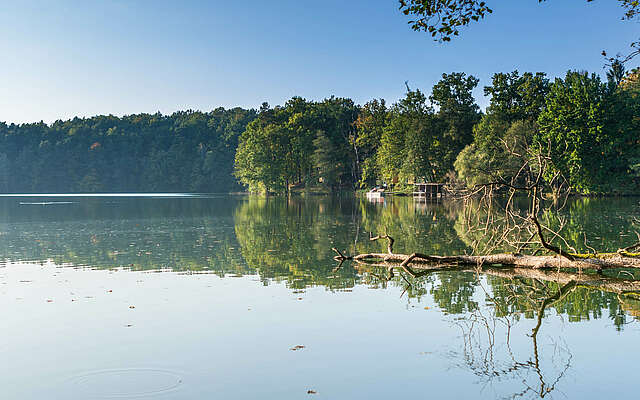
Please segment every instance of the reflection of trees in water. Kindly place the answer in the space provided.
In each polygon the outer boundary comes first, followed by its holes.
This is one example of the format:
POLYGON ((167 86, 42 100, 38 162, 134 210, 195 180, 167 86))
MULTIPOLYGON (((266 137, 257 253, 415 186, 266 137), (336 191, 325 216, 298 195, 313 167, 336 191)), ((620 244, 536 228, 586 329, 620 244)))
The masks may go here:
POLYGON ((541 336, 543 319, 552 309, 559 319, 568 314, 570 321, 580 320, 589 316, 600 317, 604 309, 609 309, 610 317, 620 330, 626 322, 625 311, 636 318, 640 313, 640 281, 541 270, 486 268, 483 275, 478 275, 479 270, 434 272, 426 270, 409 274, 399 271, 397 275, 386 276, 387 267, 361 266, 362 273, 373 281, 390 281, 406 287, 404 293, 425 293, 430 286, 437 303, 445 312, 454 314, 452 323, 461 329, 462 350, 453 350, 445 354, 459 367, 474 373, 485 390, 494 390, 496 397, 511 398, 544 398, 561 392, 562 381, 571 367, 572 353, 561 337, 541 336), (486 306, 477 306, 478 295, 483 296, 486 306), (436 292, 449 301, 438 302, 436 292), (529 325, 525 321, 536 322, 529 325))
MULTIPOLYGON (((484 298, 488 305, 493 307, 496 317, 503 317, 532 319, 538 317, 541 301, 557 292, 567 283, 575 282, 577 286, 549 304, 544 305, 546 310, 552 309, 558 314, 567 316, 568 321, 573 322, 608 317, 619 331, 629 322, 629 315, 637 317, 640 313, 640 281, 603 276, 599 277, 569 273, 559 273, 554 271, 492 268, 484 267, 482 274, 487 286, 484 298)), ((359 265, 358 269, 362 277, 362 282, 374 287, 386 287, 391 284, 403 289, 402 294, 410 298, 419 298, 429 293, 435 304, 446 314, 462 314, 479 310, 478 283, 477 271, 462 269, 414 271, 414 276, 401 271, 389 276, 387 267, 359 265)))
MULTIPOLYGON (((502 278, 494 277, 488 277, 493 293, 492 298, 507 309, 499 308, 497 311, 506 315, 512 313, 521 313, 527 318, 533 318, 537 310, 537 303, 540 297, 545 297, 560 289, 560 284, 553 282, 544 282, 534 279, 517 278, 512 281, 506 281, 502 278)), ((618 328, 625 322, 624 314, 620 316, 622 310, 617 294, 585 288, 578 288, 569 293, 560 301, 554 302, 553 307, 557 313, 567 315, 569 321, 577 321, 602 318, 606 309, 611 318, 618 328)))
POLYGON ((116 199, 99 201, 82 199, 76 204, 44 206, 19 206, 16 199, 3 200, 0 217, 7 222, 0 224, 0 231, 4 231, 0 245, 0 258, 11 260, 41 260, 52 259, 55 263, 98 268, 126 267, 137 270, 161 269, 166 268, 179 271, 235 271, 245 273, 246 269, 238 252, 230 214, 233 209, 233 202, 214 199, 184 199, 172 201, 116 199))
MULTIPOLYGON (((593 289, 579 288, 579 283, 573 280, 564 283, 531 279, 523 279, 515 275, 512 281, 504 279, 498 282, 493 278, 494 283, 490 290, 487 284, 493 279, 479 279, 477 283, 491 307, 481 307, 462 317, 456 317, 453 323, 461 329, 463 344, 462 352, 453 351, 448 354, 460 368, 470 370, 479 380, 484 390, 490 389, 496 392, 496 397, 509 398, 544 398, 553 395, 562 385, 562 381, 571 367, 572 357, 571 351, 560 337, 540 338, 541 328, 545 314, 551 306, 562 310, 561 305, 572 301, 571 296, 577 292, 587 290, 599 292, 593 289), (535 324, 529 334, 519 326, 523 322, 520 318, 523 308, 530 319, 535 316, 535 324), (530 345, 511 345, 515 341, 530 340, 530 345)), ((637 301, 623 294, 617 295, 631 301, 637 301)))
MULTIPOLYGON (((581 253, 590 253, 595 246, 601 252, 614 252, 629 245, 637 236, 633 233, 638 230, 637 221, 634 217, 638 210, 637 201, 626 198, 607 199, 577 198, 568 201, 557 208, 549 207, 539 217, 541 224, 546 227, 545 232, 550 243, 562 248, 581 253)), ((520 252, 527 249, 533 238, 532 232, 524 223, 514 223, 513 215, 504 212, 504 198, 468 199, 457 215, 454 227, 457 235, 464 243, 470 251, 480 254, 486 254, 500 252, 520 252)), ((522 218, 526 219, 528 212, 527 198, 513 200, 513 207, 510 211, 522 218)), ((535 252, 537 244, 528 248, 529 252, 535 252)))
MULTIPOLYGON (((403 240, 398 243, 395 250, 399 252, 407 251, 407 249, 420 249, 426 253, 443 254, 464 250, 466 246, 460 239, 453 227, 458 214, 461 210, 462 202, 452 202, 432 203, 428 204, 416 202, 409 198, 394 198, 382 207, 377 204, 373 204, 363 199, 359 201, 362 217, 362 226, 365 232, 385 233, 403 240)), ((354 250, 361 253, 380 249, 385 243, 370 243, 364 239, 363 246, 354 250)))
POLYGON ((571 351, 560 338, 551 339, 540 348, 538 342, 539 330, 534 328, 534 332, 518 339, 531 340, 530 345, 511 346, 519 320, 513 316, 497 317, 490 308, 483 311, 479 309, 463 318, 459 318, 454 322, 462 331, 463 349, 459 352, 450 352, 449 356, 459 368, 470 370, 478 379, 484 390, 492 389, 499 398, 543 398, 553 394, 571 366, 572 356, 571 351))
MULTIPOLYGON (((264 281, 281 280, 298 289, 318 285, 334 289, 350 288, 361 282, 373 287, 400 286, 410 299, 429 295, 445 313, 459 314, 478 310, 477 283, 472 273, 446 272, 415 278, 404 273, 386 281, 384 271, 358 272, 348 262, 335 272, 331 247, 337 247, 351 254, 384 250, 386 243, 368 241, 370 233, 387 233, 399 239, 395 250, 418 249, 437 254, 450 254, 470 250, 470 238, 460 231, 461 214, 473 215, 474 209, 465 209, 463 203, 447 201, 436 204, 419 204, 408 198, 394 198, 382 205, 348 197, 309 197, 284 198, 233 198, 168 201, 137 200, 111 205, 96 202, 57 208, 26 208, 0 203, 0 214, 5 222, 1 226, 0 257, 33 260, 53 259, 59 263, 105 268, 127 266, 136 269, 168 268, 185 271, 207 271, 219 274, 259 274, 264 281)), ((569 238, 582 238, 581 229, 591 230, 593 239, 606 241, 611 249, 629 241, 619 233, 630 234, 633 229, 631 210, 635 210, 628 199, 577 199, 567 204, 564 234, 569 238)), ((567 315, 570 321, 607 317, 612 319, 616 327, 621 329, 638 307, 634 301, 611 292, 578 288, 552 306, 558 313, 567 315)), ((493 297, 507 303, 508 309, 499 312, 533 318, 537 310, 524 294, 540 292, 542 296, 558 288, 547 282, 547 291, 533 278, 516 278, 488 275, 487 280, 493 297)), ((604 271, 613 277, 634 277, 618 271, 604 271)), ((485 218, 481 211, 475 210, 478 219, 485 218)))
POLYGON ((353 247, 357 241, 357 228, 358 224, 357 211, 352 200, 336 197, 328 198, 280 198, 262 198, 250 197, 236 209, 234 217, 235 223, 235 231, 246 264, 252 269, 256 269, 265 283, 271 279, 286 280, 292 288, 303 288, 313 285, 322 285, 334 289, 353 287, 357 278, 353 268, 343 268, 334 272, 334 265, 330 256, 330 243, 348 244, 353 247))
MULTIPOLYGON (((346 249, 349 254, 381 250, 387 243, 369 242, 369 232, 384 233, 401 238, 394 251, 402 252, 404 248, 427 249, 427 253, 454 253, 461 248, 467 248, 454 228, 461 214, 470 211, 462 208, 460 202, 446 202, 438 204, 418 204, 409 199, 395 198, 383 206, 356 199, 355 207, 350 199, 334 199, 329 203, 326 198, 248 199, 236 212, 236 234, 242 246, 242 252, 248 265, 260 268, 260 274, 267 278, 280 277, 296 283, 293 287, 318 284, 333 287, 349 287, 359 281, 375 287, 386 287, 389 283, 402 287, 408 297, 420 297, 429 293, 437 305, 447 313, 458 314, 479 309, 474 295, 476 283, 473 275, 455 272, 431 275, 418 280, 404 273, 389 282, 384 273, 356 275, 348 263, 334 273, 334 265, 326 262, 332 255, 330 248, 334 246, 346 249)), ((603 317, 606 311, 619 328, 625 321, 625 314, 616 295, 596 290, 578 289, 570 293, 567 299, 555 303, 553 307, 573 321, 603 317)), ((607 219, 612 215, 620 215, 616 226, 599 229, 597 235, 631 229, 631 218, 622 214, 629 207, 624 201, 608 208, 598 201, 578 199, 576 208, 587 222, 587 228, 599 226, 600 218, 591 215, 590 208, 595 213, 603 213, 607 219)), ((552 283, 547 283, 548 288, 539 286, 535 279, 520 279, 509 283, 516 292, 530 290, 527 285, 544 295, 555 289, 552 283)), ((537 310, 531 304, 518 300, 517 295, 507 311, 520 313, 531 319, 537 310)), ((489 277, 489 283, 497 297, 510 295, 504 292, 505 285, 502 277, 489 277)), ((580 225, 571 223, 568 227, 580 225)))
POLYGON ((452 228, 456 213, 456 202, 424 207, 406 198, 396 199, 383 205, 369 203, 365 200, 346 197, 312 197, 268 198, 250 197, 236 209, 234 216, 236 237, 242 248, 242 254, 248 266, 257 269, 263 279, 286 279, 295 289, 311 285, 323 285, 333 288, 351 287, 359 280, 354 269, 349 266, 334 271, 331 248, 335 246, 353 252, 376 248, 380 244, 368 241, 370 232, 387 232, 409 238, 407 246, 426 246, 435 251, 441 251, 445 249, 464 247, 452 228))

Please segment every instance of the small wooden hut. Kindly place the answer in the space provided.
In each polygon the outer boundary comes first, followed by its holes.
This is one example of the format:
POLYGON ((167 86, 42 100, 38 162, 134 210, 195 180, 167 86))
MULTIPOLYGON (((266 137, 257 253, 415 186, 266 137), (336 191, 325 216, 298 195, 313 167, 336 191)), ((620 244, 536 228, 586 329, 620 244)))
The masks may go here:
POLYGON ((414 183, 414 190, 413 194, 414 198, 423 199, 435 199, 440 198, 444 196, 444 183, 414 183))

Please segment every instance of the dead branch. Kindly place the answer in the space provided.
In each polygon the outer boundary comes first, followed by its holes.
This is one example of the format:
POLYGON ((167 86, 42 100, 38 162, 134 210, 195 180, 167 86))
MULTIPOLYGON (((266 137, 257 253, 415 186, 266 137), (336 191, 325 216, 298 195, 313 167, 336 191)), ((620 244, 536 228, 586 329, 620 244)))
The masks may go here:
POLYGON ((374 237, 370 234, 370 241, 376 241, 380 239, 386 239, 388 240, 388 244, 387 251, 388 249, 388 254, 391 255, 393 254, 393 246, 395 241, 392 237, 386 234, 384 235, 379 235, 374 237))
POLYGON ((338 255, 333 258, 337 261, 353 260, 352 259, 354 258, 350 256, 345 256, 341 251, 336 248, 332 248, 332 250, 338 254, 338 255))
POLYGON ((638 239, 638 242, 632 245, 618 251, 619 252, 629 253, 630 252, 635 251, 640 248, 640 233, 636 232, 635 232, 638 239))
POLYGON ((567 252, 556 246, 552 245, 546 241, 543 233, 542 228, 535 214, 531 214, 530 218, 535 224, 537 230, 537 234, 543 247, 553 252, 566 258, 572 262, 575 258, 572 254, 567 252))

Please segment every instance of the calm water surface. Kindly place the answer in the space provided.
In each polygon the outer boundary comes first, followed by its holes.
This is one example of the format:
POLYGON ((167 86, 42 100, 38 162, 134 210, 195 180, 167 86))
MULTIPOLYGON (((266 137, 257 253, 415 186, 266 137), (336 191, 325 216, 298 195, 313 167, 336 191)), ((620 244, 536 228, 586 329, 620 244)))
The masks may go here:
MULTIPOLYGON (((397 198, 378 204, 348 197, 276 198, 266 199, 235 196, 158 196, 143 197, 33 196, 0 198, 0 303, 3 324, 0 330, 0 385, 3 399, 291 399, 486 398, 572 398, 633 397, 638 391, 636 360, 640 353, 640 300, 580 286, 546 307, 536 335, 541 304, 560 290, 559 283, 468 272, 439 272, 416 278, 400 274, 391 279, 376 267, 358 268, 346 263, 338 270, 330 247, 345 249, 349 254, 385 249, 385 244, 368 241, 370 233, 388 233, 397 239, 396 252, 463 253, 484 239, 465 230, 465 206, 457 203, 415 204, 412 199, 397 198)), ((562 212, 563 234, 581 250, 589 246, 612 250, 633 243, 640 206, 639 199, 573 199, 562 212)), ((638 278, 632 273, 623 273, 625 279, 638 278)))

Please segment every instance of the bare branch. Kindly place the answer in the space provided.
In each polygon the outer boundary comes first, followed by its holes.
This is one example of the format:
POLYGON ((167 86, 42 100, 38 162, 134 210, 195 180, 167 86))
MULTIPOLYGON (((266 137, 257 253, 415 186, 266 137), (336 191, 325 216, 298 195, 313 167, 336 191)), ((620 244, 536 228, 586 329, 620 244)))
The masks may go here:
POLYGON ((544 235, 542 231, 542 228, 535 214, 532 214, 530 217, 534 223, 537 229, 537 234, 543 247, 550 251, 551 251, 566 258, 571 261, 575 261, 575 256, 555 246, 550 244, 545 240, 544 235))
POLYGON ((376 241, 380 239, 386 239, 388 240, 388 244, 387 251, 388 249, 388 254, 393 254, 393 251, 394 239, 390 236, 386 234, 384 235, 379 235, 374 237, 370 235, 370 241, 376 241))

